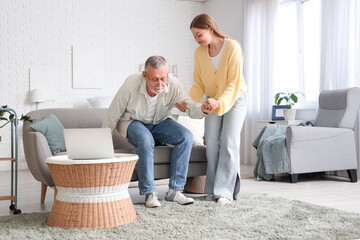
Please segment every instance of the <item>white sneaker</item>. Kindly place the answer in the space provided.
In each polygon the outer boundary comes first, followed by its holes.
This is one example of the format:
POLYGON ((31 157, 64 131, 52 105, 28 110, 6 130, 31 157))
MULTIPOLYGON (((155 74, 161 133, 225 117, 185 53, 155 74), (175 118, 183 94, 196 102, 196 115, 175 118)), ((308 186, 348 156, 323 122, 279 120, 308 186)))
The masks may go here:
POLYGON ((146 207, 151 208, 157 207, 161 207, 161 205, 158 199, 157 194, 158 193, 154 192, 150 194, 147 194, 146 196, 145 203, 146 207))
POLYGON ((209 194, 209 196, 208 194, 205 198, 205 201, 215 201, 214 195, 209 194))
POLYGON ((194 203, 194 199, 193 198, 189 198, 184 195, 181 191, 176 191, 170 188, 165 197, 165 199, 168 201, 173 201, 179 203, 177 204, 185 205, 194 203))
POLYGON ((222 197, 218 199, 217 202, 219 205, 223 205, 228 204, 232 202, 232 200, 225 198, 222 197))

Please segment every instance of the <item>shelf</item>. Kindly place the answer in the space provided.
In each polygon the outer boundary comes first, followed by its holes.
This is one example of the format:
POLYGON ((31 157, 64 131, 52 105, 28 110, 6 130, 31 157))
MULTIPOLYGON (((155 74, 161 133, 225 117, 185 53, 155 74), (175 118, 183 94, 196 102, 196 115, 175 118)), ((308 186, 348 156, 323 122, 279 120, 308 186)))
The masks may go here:
POLYGON ((15 162, 17 160, 14 158, 0 158, 0 161, 11 161, 15 162))
POLYGON ((13 196, 0 196, 0 201, 6 200, 10 200, 15 201, 15 197, 13 196))
POLYGON ((11 176, 10 180, 11 188, 11 194, 7 196, 0 196, 0 201, 10 200, 11 202, 9 207, 13 212, 13 214, 20 214, 21 210, 17 208, 17 195, 18 173, 18 130, 17 126, 18 118, 16 113, 13 109, 1 107, 1 115, 6 114, 4 113, 11 115, 13 120, 10 121, 10 129, 11 133, 10 137, 11 149, 10 153, 6 156, 12 156, 10 157, 6 157, 0 158, 0 161, 10 161, 11 165, 11 176))

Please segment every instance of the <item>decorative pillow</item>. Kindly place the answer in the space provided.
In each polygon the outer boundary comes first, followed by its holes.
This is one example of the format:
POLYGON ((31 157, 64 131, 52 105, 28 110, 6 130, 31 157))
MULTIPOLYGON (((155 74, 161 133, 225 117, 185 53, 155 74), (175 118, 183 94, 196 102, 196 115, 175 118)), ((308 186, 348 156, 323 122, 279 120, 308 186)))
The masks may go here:
POLYGON ((193 144, 196 145, 204 145, 204 138, 203 140, 204 134, 204 118, 200 119, 192 119, 189 117, 180 115, 178 118, 177 122, 184 126, 192 132, 193 136, 193 144))
POLYGON ((48 142, 51 151, 53 155, 58 153, 61 152, 66 151, 66 149, 63 131, 64 128, 62 124, 54 114, 50 114, 48 117, 34 124, 30 125, 33 131, 42 133, 46 138, 48 142))
POLYGON ((110 105, 114 97, 115 96, 99 96, 95 97, 89 98, 87 100, 93 108, 109 108, 110 105))

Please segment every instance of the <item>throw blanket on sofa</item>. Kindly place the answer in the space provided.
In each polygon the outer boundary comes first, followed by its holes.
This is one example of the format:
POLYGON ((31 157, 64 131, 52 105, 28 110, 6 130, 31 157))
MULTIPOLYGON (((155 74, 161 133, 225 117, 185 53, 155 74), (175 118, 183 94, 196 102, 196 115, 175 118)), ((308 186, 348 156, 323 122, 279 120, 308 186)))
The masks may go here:
POLYGON ((273 124, 265 126, 253 142, 252 144, 257 150, 257 162, 254 171, 254 175, 257 180, 270 180, 273 178, 273 174, 287 172, 290 170, 290 164, 288 154, 286 148, 285 142, 286 136, 286 131, 287 125, 277 125, 273 124))
MULTIPOLYGON (((252 144, 257 150, 257 155, 258 159, 254 171, 254 175, 257 180, 270 180, 273 178, 274 174, 287 172, 290 171, 290 163, 286 147, 286 129, 289 125, 277 125, 273 124, 265 126, 253 142, 252 144)), ((311 121, 304 123, 298 125, 300 126, 315 126, 311 121)))

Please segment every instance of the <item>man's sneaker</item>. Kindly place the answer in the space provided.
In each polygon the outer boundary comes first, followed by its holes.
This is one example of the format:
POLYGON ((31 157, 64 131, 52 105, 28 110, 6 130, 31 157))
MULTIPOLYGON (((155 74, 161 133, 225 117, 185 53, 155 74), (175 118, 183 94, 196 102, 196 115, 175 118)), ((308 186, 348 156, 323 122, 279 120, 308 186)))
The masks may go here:
POLYGON ((168 201, 173 201, 178 203, 182 205, 185 205, 194 203, 194 199, 193 198, 189 198, 184 195, 181 191, 178 191, 171 189, 170 188, 165 197, 165 199, 168 201))
POLYGON ((157 194, 158 193, 154 192, 150 194, 147 194, 146 196, 145 203, 146 207, 151 208, 157 207, 161 207, 161 205, 158 199, 157 194))
POLYGON ((222 197, 218 199, 217 202, 219 205, 223 205, 228 204, 232 202, 232 200, 225 198, 222 197))
POLYGON ((205 201, 215 201, 214 195, 208 194, 210 195, 206 195, 205 197, 205 201))

